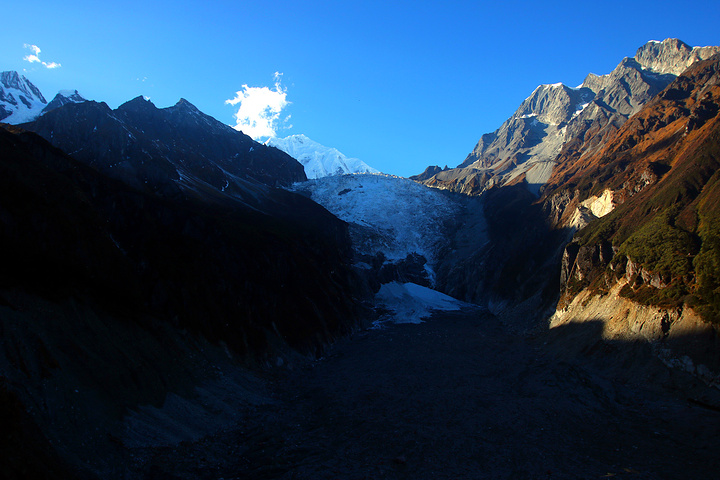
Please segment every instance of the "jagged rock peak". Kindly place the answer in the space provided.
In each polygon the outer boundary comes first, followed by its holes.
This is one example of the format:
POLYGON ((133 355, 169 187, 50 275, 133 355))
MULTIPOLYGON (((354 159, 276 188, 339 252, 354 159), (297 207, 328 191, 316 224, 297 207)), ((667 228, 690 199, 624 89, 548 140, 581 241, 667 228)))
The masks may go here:
POLYGON ((173 108, 182 109, 186 109, 192 111, 199 111, 197 107, 187 100, 183 98, 179 98, 181 99, 175 104, 173 108))
POLYGON ((143 110, 149 108, 156 109, 155 105, 148 99, 144 96, 140 95, 124 103, 118 107, 118 110, 143 110))
POLYGON ((661 74, 668 74, 679 75, 695 62, 708 59, 713 55, 720 52, 720 47, 716 46, 696 47, 691 47, 677 38, 669 38, 662 41, 650 41, 638 49, 634 58, 643 68, 661 74))
POLYGON ((589 88, 571 88, 560 83, 552 84, 540 85, 521 105, 512 117, 517 118, 527 118, 536 117, 543 123, 556 125, 569 120, 586 104, 593 98, 594 94, 589 88))
POLYGON ((69 103, 82 103, 88 101, 76 90, 61 90, 53 99, 42 111, 42 114, 52 110, 60 107, 69 103))
POLYGON ((38 88, 33 84, 24 76, 19 75, 18 71, 5 71, 0 74, 0 83, 6 88, 19 90, 20 91, 31 97, 35 97, 43 103, 47 103, 47 102, 38 88))

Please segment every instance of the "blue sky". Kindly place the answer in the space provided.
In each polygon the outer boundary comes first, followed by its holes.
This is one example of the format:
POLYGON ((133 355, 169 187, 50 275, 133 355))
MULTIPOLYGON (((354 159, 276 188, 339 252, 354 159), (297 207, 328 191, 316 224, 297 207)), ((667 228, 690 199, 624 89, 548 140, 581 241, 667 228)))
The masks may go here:
POLYGON ((495 130, 539 84, 561 82, 574 87, 582 82, 587 73, 605 74, 647 41, 676 37, 691 45, 720 45, 720 3, 716 0, 685 2, 624 0, 600 2, 452 1, 347 2, 343 1, 137 1, 113 2, 57 1, 11 2, 3 6, 3 26, 0 30, 0 70, 17 70, 27 76, 50 100, 59 89, 78 89, 86 98, 106 102, 113 108, 139 95, 147 95, 158 108, 173 105, 182 97, 224 123, 235 125, 235 115, 242 102, 229 103, 238 93, 282 92, 285 104, 278 113, 275 127, 278 137, 300 133, 390 174, 410 176, 433 164, 456 166, 464 160, 482 134, 495 130), (28 44, 39 47, 38 62, 23 60, 34 53, 28 44))

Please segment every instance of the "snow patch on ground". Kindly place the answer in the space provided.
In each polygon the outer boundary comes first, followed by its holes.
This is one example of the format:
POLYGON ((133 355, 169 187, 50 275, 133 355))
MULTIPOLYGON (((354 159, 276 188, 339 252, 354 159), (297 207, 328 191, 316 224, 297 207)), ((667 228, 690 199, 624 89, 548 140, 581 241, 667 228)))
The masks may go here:
POLYGON ((466 304, 454 298, 431 289, 412 283, 404 283, 393 282, 382 285, 375 298, 377 305, 386 308, 390 313, 374 323, 373 328, 381 328, 386 322, 401 323, 421 323, 423 319, 429 317, 433 311, 456 311, 466 304))

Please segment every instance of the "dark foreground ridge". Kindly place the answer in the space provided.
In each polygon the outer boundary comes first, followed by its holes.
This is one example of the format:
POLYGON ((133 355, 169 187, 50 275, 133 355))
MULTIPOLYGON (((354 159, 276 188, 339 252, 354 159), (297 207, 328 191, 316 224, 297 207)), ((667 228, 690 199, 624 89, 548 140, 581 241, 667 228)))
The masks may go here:
POLYGON ((720 414, 699 404, 713 401, 697 387, 691 398, 671 394, 675 388, 693 392, 689 377, 668 371, 647 349, 634 345, 601 341, 599 322, 560 328, 533 338, 509 334, 495 317, 477 310, 437 314, 421 325, 395 325, 383 330, 369 330, 339 342, 322 359, 274 380, 266 404, 250 408, 238 425, 202 440, 171 447, 134 450, 135 475, 142 478, 259 479, 558 479, 656 479, 711 478, 720 466, 715 450, 720 423, 720 414), (624 368, 628 363, 644 363, 643 376, 624 368), (569 352, 565 346, 570 338, 578 348, 569 352))

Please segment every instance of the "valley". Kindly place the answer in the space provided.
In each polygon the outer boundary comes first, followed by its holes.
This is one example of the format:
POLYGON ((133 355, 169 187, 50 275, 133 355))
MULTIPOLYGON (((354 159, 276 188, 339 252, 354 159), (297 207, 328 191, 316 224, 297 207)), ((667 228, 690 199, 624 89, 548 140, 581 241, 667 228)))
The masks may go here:
POLYGON ((410 179, 380 173, 365 163, 299 135, 260 142, 206 114, 183 98, 163 109, 140 95, 114 109, 67 89, 48 103, 36 86, 17 72, 2 73, 0 141, 0 413, 8 428, 0 440, 3 479, 283 479, 588 478, 656 479, 713 478, 720 467, 717 452, 720 418, 720 47, 691 47, 677 39, 648 42, 606 75, 589 74, 580 86, 540 85, 496 131, 482 135, 472 152, 454 168, 432 166, 410 179))
POLYGON ((546 333, 521 337, 510 332, 499 319, 478 308, 467 307, 460 311, 437 313, 421 324, 398 324, 361 332, 336 343, 317 361, 272 373, 267 403, 245 410, 241 421, 197 442, 133 451, 137 475, 145 478, 306 479, 492 479, 500 478, 625 479, 711 478, 720 465, 716 452, 720 413, 699 405, 699 399, 716 402, 719 392, 691 386, 694 382, 690 374, 670 371, 648 350, 630 342, 606 342, 601 339, 601 327, 592 323, 571 325, 546 333), (626 365, 643 363, 642 373, 626 369, 626 365), (574 351, 569 352, 565 342, 574 341, 574 351))

